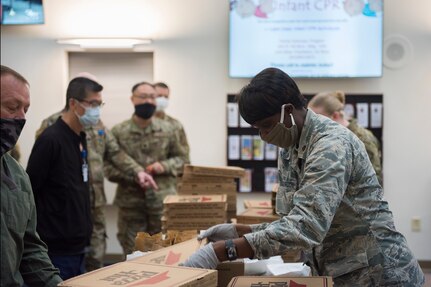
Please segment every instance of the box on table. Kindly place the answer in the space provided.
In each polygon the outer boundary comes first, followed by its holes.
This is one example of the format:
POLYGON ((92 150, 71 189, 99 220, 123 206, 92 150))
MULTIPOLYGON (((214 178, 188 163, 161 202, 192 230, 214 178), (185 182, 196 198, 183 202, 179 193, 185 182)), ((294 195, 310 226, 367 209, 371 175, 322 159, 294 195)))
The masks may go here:
POLYGON ((144 252, 153 251, 176 244, 192 239, 196 239, 197 234, 197 230, 186 230, 182 231, 176 230, 168 230, 163 233, 159 233, 152 235, 145 232, 138 232, 135 238, 135 250, 144 252))
POLYGON ((239 277, 234 277, 230 282, 228 286, 231 287, 253 287, 262 286, 270 287, 274 286, 293 287, 332 287, 333 285, 332 277, 317 276, 315 277, 296 277, 274 276, 241 276, 239 277))
POLYGON ((180 221, 170 220, 170 219, 163 216, 162 216, 161 220, 162 224, 162 230, 176 229, 177 230, 188 230, 192 229, 201 230, 205 230, 215 225, 223 223, 226 223, 226 219, 222 220, 217 218, 213 219, 204 219, 196 221, 186 221, 182 220, 180 221))
POLYGON ((235 183, 235 179, 231 177, 210 176, 197 175, 190 174, 184 178, 184 176, 177 177, 177 182, 180 183, 201 184, 223 184, 225 183, 230 184, 235 183))
POLYGON ((208 176, 215 176, 233 178, 240 178, 244 176, 245 172, 244 168, 230 166, 222 167, 199 166, 186 164, 184 167, 183 178, 187 178, 195 175, 208 176))
POLYGON ((215 218, 226 217, 227 205, 226 199, 228 198, 224 195, 168 195, 164 200, 164 215, 167 221, 168 219, 174 220, 180 217, 190 217, 191 220, 205 220, 215 218))
POLYGON ((256 224, 268 222, 269 223, 279 219, 280 218, 278 215, 274 215, 272 210, 270 209, 247 209, 242 213, 238 215, 237 216, 237 223, 242 224, 256 224))
POLYGON ((247 209, 253 208, 260 209, 272 209, 272 205, 271 200, 244 200, 244 207, 247 209))
POLYGON ((199 269, 185 267, 171 266, 143 263, 132 261, 127 261, 105 267, 67 280, 57 286, 80 287, 89 287, 124 286, 128 287, 137 286, 148 286, 169 287, 173 286, 190 287, 208 286, 217 287, 217 271, 213 270, 199 269))
POLYGON ((232 278, 239 276, 243 276, 245 271, 245 265, 243 261, 226 261, 218 264, 216 269, 218 272, 218 287, 227 287, 232 278))
POLYGON ((129 262, 147 263, 152 264, 157 264, 174 266, 178 266, 178 264, 185 261, 195 252, 203 246, 206 242, 206 240, 198 241, 196 236, 196 238, 185 241, 181 243, 160 249, 147 254, 128 261, 129 262))
POLYGON ((177 183, 177 191, 178 195, 220 195, 225 194, 227 198, 227 203, 228 205, 227 210, 236 210, 237 195, 236 188, 236 183, 212 183, 208 184, 202 183, 177 183))

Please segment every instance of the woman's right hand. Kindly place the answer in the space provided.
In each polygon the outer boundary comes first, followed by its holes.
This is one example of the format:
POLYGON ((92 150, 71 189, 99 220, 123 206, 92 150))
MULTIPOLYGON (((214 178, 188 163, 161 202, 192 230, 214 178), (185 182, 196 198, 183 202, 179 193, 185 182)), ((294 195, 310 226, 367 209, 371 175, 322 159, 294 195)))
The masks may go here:
POLYGON ((206 238, 211 242, 214 242, 222 240, 233 239, 237 238, 247 233, 251 232, 251 228, 247 225, 239 224, 219 224, 209 228, 200 235, 198 237, 199 240, 206 238))

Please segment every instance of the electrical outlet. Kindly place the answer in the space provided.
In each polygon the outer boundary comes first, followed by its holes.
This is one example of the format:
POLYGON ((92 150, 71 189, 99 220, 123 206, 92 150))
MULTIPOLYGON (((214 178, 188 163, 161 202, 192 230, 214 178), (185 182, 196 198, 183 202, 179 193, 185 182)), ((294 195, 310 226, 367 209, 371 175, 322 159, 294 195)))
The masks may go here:
POLYGON ((411 230, 414 232, 420 232, 421 230, 421 218, 419 217, 413 217, 411 220, 411 230))

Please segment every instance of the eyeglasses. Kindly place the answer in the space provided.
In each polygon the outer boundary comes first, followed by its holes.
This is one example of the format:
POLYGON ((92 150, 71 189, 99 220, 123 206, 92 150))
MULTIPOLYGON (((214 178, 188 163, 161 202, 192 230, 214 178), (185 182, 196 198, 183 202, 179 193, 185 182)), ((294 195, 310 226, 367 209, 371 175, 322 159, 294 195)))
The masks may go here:
POLYGON ((139 95, 133 95, 133 97, 138 98, 144 100, 151 99, 155 100, 157 96, 154 94, 141 94, 139 95))
POLYGON ((82 100, 78 100, 79 102, 83 102, 88 104, 89 105, 93 108, 98 108, 98 107, 102 108, 105 104, 105 102, 98 101, 94 100, 95 101, 82 100))

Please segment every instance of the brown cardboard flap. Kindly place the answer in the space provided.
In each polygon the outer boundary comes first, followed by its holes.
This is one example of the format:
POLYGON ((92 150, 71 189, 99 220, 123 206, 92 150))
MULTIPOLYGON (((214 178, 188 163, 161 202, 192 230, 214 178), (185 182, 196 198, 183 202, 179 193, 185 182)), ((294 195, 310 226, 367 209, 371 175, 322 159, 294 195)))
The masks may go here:
POLYGON ((295 277, 273 276, 242 276, 240 277, 234 277, 230 282, 228 286, 231 287, 248 287, 261 286, 270 287, 274 286, 297 287, 333 287, 332 277, 295 277))
POLYGON ((222 167, 199 166, 193 165, 186 165, 185 164, 184 169, 183 177, 186 178, 192 175, 216 176, 225 177, 236 178, 240 178, 244 176, 245 172, 244 168, 230 166, 222 167))

